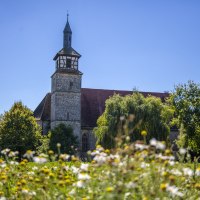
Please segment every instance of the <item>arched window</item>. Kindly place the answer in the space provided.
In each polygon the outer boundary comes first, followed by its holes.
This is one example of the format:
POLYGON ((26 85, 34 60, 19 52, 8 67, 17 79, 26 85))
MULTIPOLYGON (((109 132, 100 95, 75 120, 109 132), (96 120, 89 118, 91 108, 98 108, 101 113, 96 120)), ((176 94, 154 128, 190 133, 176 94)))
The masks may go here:
POLYGON ((83 152, 87 152, 89 149, 89 144, 88 135, 87 134, 83 134, 82 137, 82 150, 83 152))

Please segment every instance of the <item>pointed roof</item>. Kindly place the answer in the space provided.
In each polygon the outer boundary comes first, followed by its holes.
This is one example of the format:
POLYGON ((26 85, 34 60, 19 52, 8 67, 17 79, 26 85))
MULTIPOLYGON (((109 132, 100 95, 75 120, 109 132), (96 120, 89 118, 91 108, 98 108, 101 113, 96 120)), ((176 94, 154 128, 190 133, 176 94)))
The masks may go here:
POLYGON ((72 33, 68 19, 68 15, 67 17, 67 21, 66 25, 64 29, 64 32, 71 33, 72 33))

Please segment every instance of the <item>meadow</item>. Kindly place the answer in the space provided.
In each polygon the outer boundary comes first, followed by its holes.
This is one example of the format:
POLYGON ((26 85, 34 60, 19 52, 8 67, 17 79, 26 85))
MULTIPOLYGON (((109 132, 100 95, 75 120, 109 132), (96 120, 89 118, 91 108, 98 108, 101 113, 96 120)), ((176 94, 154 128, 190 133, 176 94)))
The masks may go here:
POLYGON ((70 200, 109 199, 123 200, 136 199, 142 200, 157 199, 188 199, 195 200, 200 199, 200 167, 196 160, 190 163, 190 157, 186 157, 186 149, 180 149, 178 154, 179 162, 176 161, 170 149, 167 149, 165 143, 152 139, 149 145, 146 145, 141 142, 132 144, 127 142, 114 150, 109 150, 99 146, 92 152, 88 152, 88 162, 81 162, 78 157, 65 154, 57 154, 49 150, 47 154, 36 155, 35 152, 29 150, 21 161, 17 161, 17 152, 13 152, 8 149, 1 150, 0 169, 0 200, 11 199, 23 199, 27 200, 34 199, 66 199, 70 200))

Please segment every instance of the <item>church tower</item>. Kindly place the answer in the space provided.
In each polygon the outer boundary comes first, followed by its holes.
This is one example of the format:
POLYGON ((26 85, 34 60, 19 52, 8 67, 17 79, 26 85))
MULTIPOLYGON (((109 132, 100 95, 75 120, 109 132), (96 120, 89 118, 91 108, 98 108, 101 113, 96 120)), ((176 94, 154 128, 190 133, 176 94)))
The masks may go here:
POLYGON ((52 81, 51 86, 51 129, 58 125, 58 124, 63 123, 72 127, 74 134, 78 137, 81 147, 81 86, 82 74, 78 68, 78 60, 82 56, 71 47, 72 41, 72 33, 69 22, 67 16, 67 22, 63 32, 63 48, 58 52, 54 58, 55 64, 55 71, 51 78, 52 81))

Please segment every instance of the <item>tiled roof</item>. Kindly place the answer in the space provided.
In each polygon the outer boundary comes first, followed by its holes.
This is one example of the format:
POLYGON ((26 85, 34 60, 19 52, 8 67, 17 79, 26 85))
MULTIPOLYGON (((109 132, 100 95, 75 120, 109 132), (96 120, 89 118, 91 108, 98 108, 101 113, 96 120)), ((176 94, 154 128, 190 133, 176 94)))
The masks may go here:
POLYGON ((47 93, 46 95, 35 110, 34 113, 35 118, 39 120, 46 121, 50 121, 51 111, 51 93, 47 93))
MULTIPOLYGON (((81 91, 81 126, 84 127, 90 127, 92 128, 96 126, 96 122, 98 118, 103 112, 105 108, 105 103, 106 99, 107 99, 115 94, 119 94, 122 96, 129 95, 127 94, 132 94, 132 91, 113 90, 93 89, 86 88, 82 88, 81 91)), ((50 119, 50 114, 51 110, 50 106, 51 102, 51 93, 48 93, 39 105, 34 112, 34 116, 38 119, 40 119, 44 121, 49 121, 50 119)), ((139 92, 142 93, 145 97, 149 95, 155 96, 161 98, 162 102, 169 95, 168 93, 164 93, 144 92, 139 92)))

